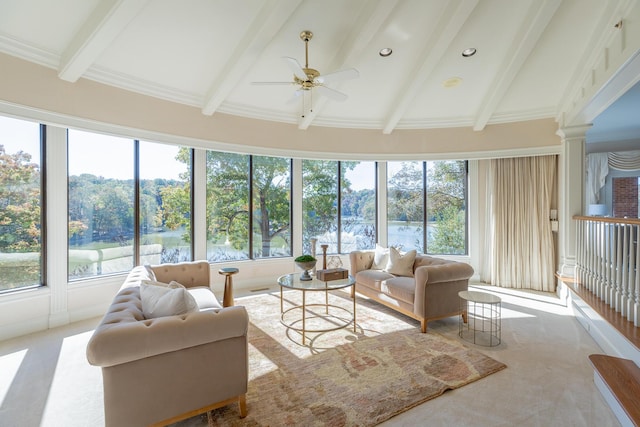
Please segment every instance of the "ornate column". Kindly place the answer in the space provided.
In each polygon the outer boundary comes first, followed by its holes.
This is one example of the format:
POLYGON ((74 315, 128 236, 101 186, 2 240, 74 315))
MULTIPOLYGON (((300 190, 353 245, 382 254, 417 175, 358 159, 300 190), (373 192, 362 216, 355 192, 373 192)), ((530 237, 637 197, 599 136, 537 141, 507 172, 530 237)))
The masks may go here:
POLYGON ((562 138, 562 151, 559 158, 558 172, 559 182, 559 201, 558 208, 559 230, 558 234, 559 244, 559 262, 558 273, 564 277, 573 279, 575 275, 576 254, 577 242, 577 233, 575 221, 571 218, 575 215, 581 215, 584 207, 585 183, 585 153, 586 133, 591 124, 565 127, 558 130, 557 134, 562 138))

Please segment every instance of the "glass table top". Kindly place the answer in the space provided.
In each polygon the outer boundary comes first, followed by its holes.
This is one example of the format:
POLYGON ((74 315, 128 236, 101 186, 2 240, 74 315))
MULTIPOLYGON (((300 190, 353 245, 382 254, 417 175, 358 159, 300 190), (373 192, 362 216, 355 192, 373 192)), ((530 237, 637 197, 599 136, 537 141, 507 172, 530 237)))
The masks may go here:
POLYGON ((496 304, 501 302, 501 298, 492 294, 476 291, 460 291, 458 294, 460 298, 464 299, 464 300, 477 303, 492 304, 496 304))
POLYGON ((354 285, 355 281, 353 277, 349 275, 348 278, 328 281, 322 281, 315 278, 309 281, 301 281, 300 279, 301 273, 292 273, 278 277, 278 284, 282 287, 292 289, 300 290, 321 291, 345 288, 354 285))

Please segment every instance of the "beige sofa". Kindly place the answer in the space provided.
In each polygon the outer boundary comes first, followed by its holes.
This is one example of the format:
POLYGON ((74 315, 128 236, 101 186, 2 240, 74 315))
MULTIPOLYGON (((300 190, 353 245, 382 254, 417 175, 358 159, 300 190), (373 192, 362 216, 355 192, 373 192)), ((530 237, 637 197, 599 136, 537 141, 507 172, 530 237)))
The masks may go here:
POLYGON ((248 351, 247 344, 248 314, 243 306, 221 307, 209 286, 210 266, 206 261, 160 265, 148 268, 140 266, 131 271, 87 345, 87 357, 90 364, 102 367, 106 426, 131 426, 164 425, 235 402, 240 404, 240 416, 246 416, 246 396, 248 379, 248 351), (197 303, 196 311, 185 314, 144 319, 140 294, 141 280, 155 280, 169 284, 172 280, 182 284, 197 303))
POLYGON ((350 272, 356 282, 352 292, 357 292, 421 322, 421 332, 427 332, 427 321, 463 314, 466 322, 466 313, 461 312, 458 291, 467 290, 469 278, 473 275, 474 270, 469 264, 442 259, 420 254, 416 255, 413 267, 413 277, 403 277, 388 273, 382 270, 371 270, 374 259, 375 250, 350 252, 350 272))

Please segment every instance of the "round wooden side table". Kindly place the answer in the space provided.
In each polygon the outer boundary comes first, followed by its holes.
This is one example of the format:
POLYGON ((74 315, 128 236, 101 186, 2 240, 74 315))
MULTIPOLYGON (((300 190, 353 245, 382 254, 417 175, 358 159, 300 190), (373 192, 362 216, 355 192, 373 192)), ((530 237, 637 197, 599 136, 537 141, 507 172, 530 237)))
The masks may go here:
POLYGON ((225 276, 225 280, 223 302, 223 307, 229 307, 234 305, 233 290, 233 285, 232 276, 240 271, 238 268, 227 267, 225 268, 220 268, 218 273, 225 276))

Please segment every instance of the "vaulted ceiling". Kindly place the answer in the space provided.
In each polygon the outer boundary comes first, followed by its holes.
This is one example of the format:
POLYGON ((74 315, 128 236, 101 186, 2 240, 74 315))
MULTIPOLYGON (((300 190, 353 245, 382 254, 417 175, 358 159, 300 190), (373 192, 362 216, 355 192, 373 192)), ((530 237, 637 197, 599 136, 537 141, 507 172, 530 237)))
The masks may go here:
POLYGON ((558 118, 567 107, 566 102, 600 38, 611 29, 626 2, 614 0, 273 0, 3 0, 0 4, 0 51, 57 70, 59 78, 71 82, 84 78, 151 96, 200 108, 204 115, 223 113, 296 124, 301 129, 318 126, 379 129, 385 133, 406 129, 464 126, 480 130, 489 124, 544 118, 558 118), (291 57, 305 67, 305 46, 299 35, 304 29, 314 32, 308 46, 308 64, 322 75, 349 68, 358 69, 359 78, 324 83, 330 88, 348 96, 342 103, 315 90, 297 92, 292 69, 283 57, 291 57), (476 54, 465 58, 461 53, 467 48, 476 48, 476 54), (384 58, 378 53, 383 48, 392 48, 393 54, 384 58), (257 85, 253 82, 282 82, 291 84, 257 85))

